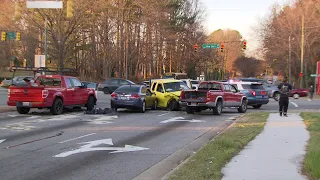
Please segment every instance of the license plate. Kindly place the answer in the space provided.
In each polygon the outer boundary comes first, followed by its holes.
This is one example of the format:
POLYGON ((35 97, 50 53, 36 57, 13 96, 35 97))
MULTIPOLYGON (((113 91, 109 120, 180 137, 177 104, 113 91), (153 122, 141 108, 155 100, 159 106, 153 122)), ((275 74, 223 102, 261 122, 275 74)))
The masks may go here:
POLYGON ((127 100, 129 98, 125 97, 120 97, 121 100, 127 100))
POLYGON ((197 103, 191 103, 191 106, 197 106, 197 103))
POLYGON ((30 106, 30 102, 22 102, 22 106, 29 107, 30 106))

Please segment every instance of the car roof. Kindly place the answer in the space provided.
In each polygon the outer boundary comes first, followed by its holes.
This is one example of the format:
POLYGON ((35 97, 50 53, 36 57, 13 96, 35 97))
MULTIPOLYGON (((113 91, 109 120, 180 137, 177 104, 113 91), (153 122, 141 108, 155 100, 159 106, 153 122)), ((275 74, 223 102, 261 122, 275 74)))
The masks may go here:
POLYGON ((161 79, 157 80, 154 80, 154 82, 166 83, 175 82, 184 82, 182 80, 172 79, 161 79))
POLYGON ((211 83, 224 84, 223 82, 215 81, 203 81, 200 83, 211 83))
POLYGON ((144 86, 145 88, 145 85, 141 84, 133 84, 131 85, 122 85, 119 87, 128 87, 126 86, 135 87, 143 87, 144 86))

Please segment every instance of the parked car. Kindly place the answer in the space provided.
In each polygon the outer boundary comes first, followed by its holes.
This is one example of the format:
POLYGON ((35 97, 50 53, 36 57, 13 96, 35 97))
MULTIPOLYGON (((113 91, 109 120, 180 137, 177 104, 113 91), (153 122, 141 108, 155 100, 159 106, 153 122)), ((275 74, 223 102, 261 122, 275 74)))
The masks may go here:
POLYGON ((64 107, 87 107, 88 110, 92 110, 97 100, 95 93, 95 90, 87 88, 85 84, 78 80, 77 78, 69 76, 53 75, 46 75, 38 77, 33 85, 28 84, 27 86, 23 86, 13 85, 9 87, 8 92, 8 106, 16 106, 17 110, 20 114, 28 114, 31 108, 40 108, 38 109, 46 108, 50 109, 51 113, 54 115, 62 114, 64 107))
POLYGON ((112 78, 114 79, 110 79, 103 82, 98 85, 98 89, 99 91, 103 91, 106 94, 111 94, 119 87, 123 85, 131 85, 135 84, 135 83, 129 80, 122 79, 116 78, 112 78))
POLYGON ((270 103, 269 102, 269 98, 267 92, 261 83, 249 82, 238 82, 232 84, 241 92, 245 94, 248 98, 248 104, 246 104, 254 107, 252 108, 259 109, 262 105, 270 103))
POLYGON ((200 81, 198 80, 191 80, 192 88, 192 89, 196 89, 197 90, 200 83, 200 81))
POLYGON ((150 81, 144 81, 143 84, 147 87, 149 88, 150 86, 150 81))
POLYGON ((146 86, 142 85, 125 85, 121 86, 117 89, 111 94, 111 108, 117 111, 118 108, 136 109, 143 113, 145 112, 147 108, 156 109, 158 101, 157 101, 155 93, 152 93, 146 86))
POLYGON ((154 80, 152 83, 151 87, 151 91, 154 92, 157 98, 158 102, 158 107, 166 109, 171 111, 178 110, 180 109, 179 102, 178 104, 181 91, 190 89, 184 82, 180 80, 170 79, 165 79, 161 80, 154 80))
POLYGON ((195 112, 201 112, 202 110, 211 109, 213 110, 213 114, 217 115, 221 115, 223 107, 236 107, 240 113, 245 113, 247 109, 247 100, 248 100, 246 95, 238 91, 235 87, 224 82, 210 81, 204 81, 199 84, 198 90, 183 90, 181 93, 179 102, 181 106, 186 108, 186 111, 189 115, 195 112))
POLYGON ((25 81, 23 80, 26 78, 35 80, 34 79, 34 77, 32 76, 17 76, 12 79, 8 80, 4 80, 1 82, 1 86, 4 87, 8 87, 13 84, 17 84, 16 85, 18 84, 22 86, 25 85, 27 85, 25 81))
POLYGON ((300 88, 298 89, 294 89, 290 92, 290 96, 294 98, 295 99, 299 99, 301 97, 307 97, 308 95, 308 89, 300 88))

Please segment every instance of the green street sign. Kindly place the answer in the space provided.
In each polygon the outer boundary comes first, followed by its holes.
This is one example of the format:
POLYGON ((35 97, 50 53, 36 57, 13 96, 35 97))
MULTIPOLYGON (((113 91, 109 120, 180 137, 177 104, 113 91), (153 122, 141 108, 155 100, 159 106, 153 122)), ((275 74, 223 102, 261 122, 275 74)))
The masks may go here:
POLYGON ((309 75, 312 77, 320 77, 320 74, 313 74, 309 75))
POLYGON ((220 45, 218 44, 202 44, 202 48, 215 48, 216 49, 220 47, 220 45))
POLYGON ((9 32, 7 33, 8 39, 16 39, 16 33, 14 32, 9 32))

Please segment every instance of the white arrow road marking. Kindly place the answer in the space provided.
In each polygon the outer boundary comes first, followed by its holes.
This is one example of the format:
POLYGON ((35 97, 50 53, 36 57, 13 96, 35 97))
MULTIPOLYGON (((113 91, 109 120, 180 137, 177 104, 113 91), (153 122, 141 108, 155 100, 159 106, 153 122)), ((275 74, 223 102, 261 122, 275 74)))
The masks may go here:
POLYGON ((183 117, 176 117, 163 121, 159 122, 161 123, 165 123, 174 122, 192 122, 196 123, 201 122, 206 122, 202 120, 197 120, 193 119, 191 120, 187 120, 183 117))
POLYGON ((298 107, 298 105, 294 102, 289 102, 292 104, 296 107, 298 107))
POLYGON ((6 139, 2 139, 1 141, 0 139, 0 143, 4 142, 6 139))
POLYGON ((129 145, 125 145, 125 147, 94 147, 96 146, 104 144, 105 145, 113 145, 112 139, 111 138, 109 139, 105 139, 93 141, 86 142, 80 143, 78 144, 86 144, 77 149, 61 153, 57 155, 53 156, 54 157, 66 157, 75 154, 84 152, 97 151, 114 151, 109 153, 113 153, 128 152, 138 151, 147 150, 150 148, 146 148, 135 146, 129 145))
POLYGON ((98 118, 90 120, 86 120, 84 121, 89 121, 89 123, 96 124, 109 124, 113 122, 109 122, 118 118, 118 116, 109 116, 103 115, 99 115, 97 116, 93 116, 98 118))
POLYGON ((166 113, 157 115, 160 116, 158 117, 164 116, 168 114, 170 114, 170 112, 166 113))
POLYGON ((93 133, 89 134, 81 136, 67 140, 60 142, 58 143, 64 143, 74 140, 78 139, 89 136, 96 134, 97 133, 93 133))

